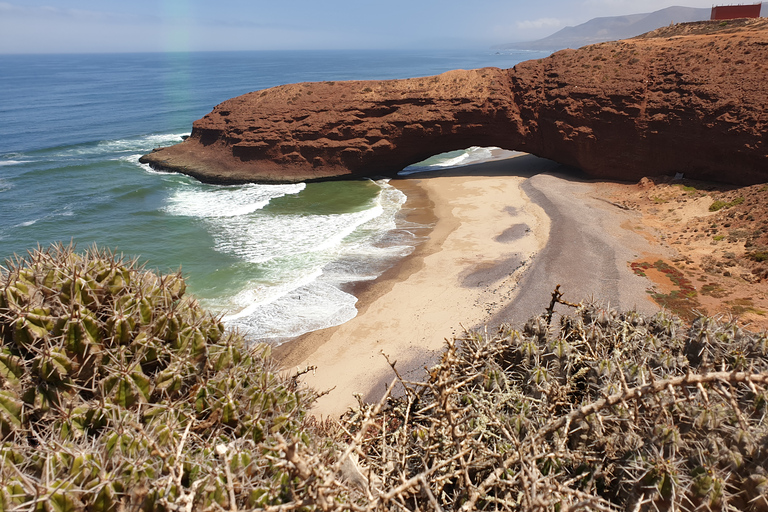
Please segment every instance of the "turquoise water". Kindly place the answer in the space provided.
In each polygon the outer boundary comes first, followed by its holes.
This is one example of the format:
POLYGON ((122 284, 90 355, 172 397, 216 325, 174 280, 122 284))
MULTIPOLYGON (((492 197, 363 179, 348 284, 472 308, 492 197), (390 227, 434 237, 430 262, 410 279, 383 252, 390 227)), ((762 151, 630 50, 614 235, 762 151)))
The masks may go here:
POLYGON ((366 181, 284 185, 215 186, 203 184, 185 176, 155 172, 138 162, 138 157, 156 147, 177 143, 189 132, 192 122, 209 112, 217 103, 246 92, 297 81, 400 78, 429 75, 456 68, 507 67, 540 54, 503 54, 470 52, 282 52, 34 56, 0 56, 0 215, 0 258, 7 258, 39 245, 72 241, 82 248, 93 243, 121 252, 163 272, 182 269, 192 293, 207 306, 221 313, 228 324, 248 331, 254 339, 278 342, 318 328, 336 325, 354 317, 356 298, 345 291, 350 283, 374 278, 420 243, 403 216, 404 195, 385 181, 366 181))

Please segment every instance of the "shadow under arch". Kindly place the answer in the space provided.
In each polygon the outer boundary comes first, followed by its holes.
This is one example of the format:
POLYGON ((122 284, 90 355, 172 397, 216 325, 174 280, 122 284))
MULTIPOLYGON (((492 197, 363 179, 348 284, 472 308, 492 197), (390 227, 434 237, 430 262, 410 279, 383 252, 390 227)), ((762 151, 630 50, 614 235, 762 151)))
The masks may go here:
POLYGON ((559 163, 553 160, 516 150, 501 149, 497 147, 486 148, 474 146, 468 149, 445 152, 437 154, 421 162, 414 163, 391 177, 395 180, 426 179, 447 176, 469 176, 488 177, 511 176, 529 178, 541 173, 548 172, 556 173, 566 179, 584 181, 591 179, 588 175, 578 168, 559 163), (495 154, 490 158, 480 159, 463 163, 441 167, 439 161, 454 158, 457 153, 475 150, 487 150, 495 154), (422 165, 425 163, 433 165, 422 165))

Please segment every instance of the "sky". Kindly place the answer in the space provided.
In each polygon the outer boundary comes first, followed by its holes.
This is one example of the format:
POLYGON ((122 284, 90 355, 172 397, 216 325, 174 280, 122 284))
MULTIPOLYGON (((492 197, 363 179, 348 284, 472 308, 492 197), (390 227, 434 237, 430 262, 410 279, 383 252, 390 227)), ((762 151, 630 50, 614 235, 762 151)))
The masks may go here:
POLYGON ((250 50, 343 49, 452 48, 488 47, 499 44, 540 39, 568 26, 576 25, 597 17, 650 12, 674 5, 711 8, 712 0, 381 0, 121 0, 0 0, 0 53, 73 53, 250 50))

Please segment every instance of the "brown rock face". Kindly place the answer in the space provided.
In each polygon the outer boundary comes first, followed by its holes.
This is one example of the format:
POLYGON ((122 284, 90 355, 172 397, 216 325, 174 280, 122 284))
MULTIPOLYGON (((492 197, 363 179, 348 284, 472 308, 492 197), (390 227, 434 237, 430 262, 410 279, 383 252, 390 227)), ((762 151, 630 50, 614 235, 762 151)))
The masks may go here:
POLYGON ((209 114, 194 123, 191 136, 183 143, 156 151, 142 158, 152 165, 187 173, 206 181, 227 182, 250 181, 297 181, 346 176, 366 176, 394 174, 406 166, 441 152, 477 145, 506 145, 519 143, 516 129, 509 130, 519 121, 510 93, 512 85, 508 72, 493 68, 470 71, 453 71, 434 77, 402 80, 329 82, 286 85, 243 95, 220 104, 209 114))
POLYGON ((433 77, 402 80, 307 83, 282 86, 229 99, 194 124, 192 134, 185 142, 147 154, 141 160, 155 167, 186 173, 204 181, 221 183, 254 182, 284 182, 397 174, 403 167, 439 153, 474 146, 494 146, 525 151, 576 167, 595 177, 632 180, 643 176, 682 173, 687 177, 744 184, 768 181, 768 144, 764 140, 768 127, 768 20, 736 21, 724 27, 717 23, 705 22, 669 27, 634 39, 557 52, 544 60, 524 62, 509 70, 490 68, 469 71, 457 70, 433 77))

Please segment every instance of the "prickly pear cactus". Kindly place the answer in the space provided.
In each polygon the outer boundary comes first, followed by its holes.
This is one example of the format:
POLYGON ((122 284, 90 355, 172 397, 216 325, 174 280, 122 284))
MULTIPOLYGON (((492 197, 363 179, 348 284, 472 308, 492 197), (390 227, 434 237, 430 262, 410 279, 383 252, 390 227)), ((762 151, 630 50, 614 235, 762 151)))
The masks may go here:
POLYGON ((280 502, 285 491, 285 475, 271 467, 259 454, 269 452, 277 434, 290 438, 301 437, 300 425, 311 396, 275 372, 268 361, 265 346, 247 347, 240 335, 226 331, 219 319, 202 310, 194 299, 184 298, 185 284, 180 273, 160 276, 107 251, 93 248, 79 254, 71 247, 58 245, 6 263, 0 274, 0 509, 26 508, 30 510, 116 510, 122 506, 170 510, 182 505, 197 509, 242 506, 251 507, 280 502))

